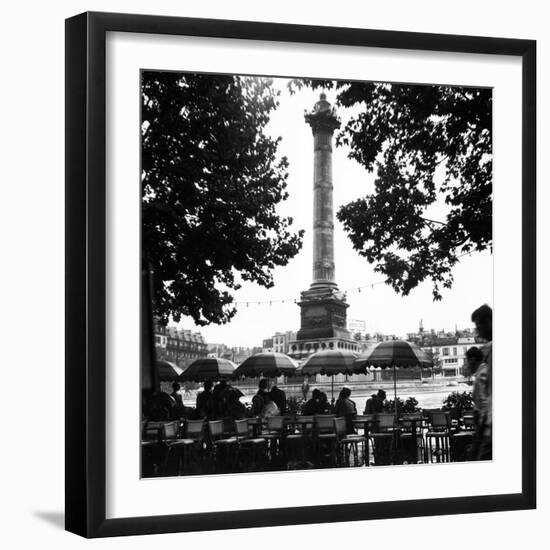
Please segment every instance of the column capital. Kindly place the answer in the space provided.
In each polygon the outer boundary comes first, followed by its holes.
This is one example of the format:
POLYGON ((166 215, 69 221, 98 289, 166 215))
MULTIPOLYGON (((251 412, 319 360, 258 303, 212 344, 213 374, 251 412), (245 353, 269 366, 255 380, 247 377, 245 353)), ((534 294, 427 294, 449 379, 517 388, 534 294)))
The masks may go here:
POLYGON ((336 129, 340 127, 341 123, 335 109, 326 99, 326 94, 320 93, 320 99, 315 104, 312 111, 308 112, 306 111, 304 116, 305 120, 311 127, 314 134, 320 131, 326 131, 331 133, 336 129))

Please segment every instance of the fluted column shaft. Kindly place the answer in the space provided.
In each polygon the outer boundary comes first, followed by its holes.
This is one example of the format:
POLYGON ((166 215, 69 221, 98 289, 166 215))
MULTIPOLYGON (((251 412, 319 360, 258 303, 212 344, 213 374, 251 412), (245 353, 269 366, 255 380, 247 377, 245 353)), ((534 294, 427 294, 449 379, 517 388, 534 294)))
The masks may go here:
POLYGON ((313 211, 313 285, 317 286, 322 285, 335 286, 334 239, 333 199, 332 164, 332 140, 333 130, 329 128, 317 128, 313 127, 314 143, 314 170, 313 211))

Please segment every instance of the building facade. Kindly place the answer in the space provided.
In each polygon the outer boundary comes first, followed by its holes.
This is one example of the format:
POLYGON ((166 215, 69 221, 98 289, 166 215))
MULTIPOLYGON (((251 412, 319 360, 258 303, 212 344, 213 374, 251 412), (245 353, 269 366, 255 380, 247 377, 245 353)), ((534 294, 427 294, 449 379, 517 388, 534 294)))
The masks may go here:
POLYGON ((290 342, 296 340, 297 333, 294 331, 287 331, 285 332, 276 332, 273 336, 262 341, 262 352, 266 353, 269 352, 283 353, 288 354, 290 345, 289 347, 290 342))
POLYGON ((154 323, 154 336, 157 359, 169 361, 184 369, 196 359, 208 356, 208 347, 201 333, 185 329, 181 329, 171 326, 164 326, 157 322, 154 323))
POLYGON ((418 332, 408 334, 407 339, 415 343, 424 350, 431 354, 438 370, 440 369, 443 376, 450 377, 456 377, 466 375, 465 368, 465 359, 467 350, 471 347, 476 346, 481 348, 484 344, 475 334, 472 329, 455 330, 454 332, 434 331, 436 330, 425 331, 421 324, 418 332))

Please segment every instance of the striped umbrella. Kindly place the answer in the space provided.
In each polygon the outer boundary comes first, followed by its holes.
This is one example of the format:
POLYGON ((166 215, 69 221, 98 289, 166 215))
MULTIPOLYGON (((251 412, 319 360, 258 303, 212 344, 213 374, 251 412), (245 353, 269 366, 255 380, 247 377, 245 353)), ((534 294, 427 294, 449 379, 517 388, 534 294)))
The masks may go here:
POLYGON ((332 399, 334 399, 334 374, 351 374, 363 371, 361 367, 355 363, 357 356, 358 355, 348 350, 323 350, 314 353, 305 360, 299 368, 298 373, 307 376, 318 374, 327 375, 331 377, 331 387, 332 399))
POLYGON ((179 380, 180 375, 182 374, 183 370, 174 363, 168 361, 162 360, 157 360, 156 364, 159 380, 163 382, 173 382, 179 380))
POLYGON ((234 373, 234 378, 247 377, 255 378, 259 377, 274 378, 283 375, 294 375, 296 371, 297 367, 296 363, 286 354, 273 352, 267 353, 258 353, 251 356, 244 360, 237 368, 234 373))
POLYGON ((365 370, 369 367, 393 368, 394 390, 395 413, 397 417, 397 399, 396 376, 396 368, 419 367, 433 367, 433 362, 430 358, 427 353, 414 344, 403 340, 393 340, 378 343, 358 357, 355 362, 358 368, 365 370))
POLYGON ((219 358, 198 358, 190 364, 180 377, 180 380, 185 381, 190 381, 201 382, 209 380, 213 381, 231 379, 237 366, 233 362, 227 359, 219 358))

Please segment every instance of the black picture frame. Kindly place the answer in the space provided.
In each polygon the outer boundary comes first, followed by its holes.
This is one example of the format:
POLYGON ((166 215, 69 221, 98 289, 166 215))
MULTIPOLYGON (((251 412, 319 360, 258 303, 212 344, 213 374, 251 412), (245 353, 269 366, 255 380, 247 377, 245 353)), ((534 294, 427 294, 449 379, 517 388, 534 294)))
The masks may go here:
POLYGON ((525 40, 249 22, 105 13, 84 13, 66 20, 66 510, 66 530, 87 537, 97 537, 330 522, 527 509, 536 507, 536 187, 536 41, 525 40), (106 211, 105 146, 106 34, 111 31, 275 41, 517 56, 522 59, 522 278, 522 448, 522 489, 521 493, 408 501, 330 505, 113 519, 106 519, 105 455, 106 353, 106 211))

